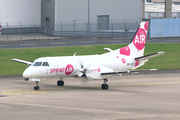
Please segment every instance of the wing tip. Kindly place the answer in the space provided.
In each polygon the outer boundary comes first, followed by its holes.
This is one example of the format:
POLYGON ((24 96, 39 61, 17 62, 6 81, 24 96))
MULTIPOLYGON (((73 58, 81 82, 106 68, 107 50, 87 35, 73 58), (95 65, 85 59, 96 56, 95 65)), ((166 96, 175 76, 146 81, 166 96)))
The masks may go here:
POLYGON ((164 54, 166 52, 163 51, 161 51, 156 53, 160 54, 164 54))

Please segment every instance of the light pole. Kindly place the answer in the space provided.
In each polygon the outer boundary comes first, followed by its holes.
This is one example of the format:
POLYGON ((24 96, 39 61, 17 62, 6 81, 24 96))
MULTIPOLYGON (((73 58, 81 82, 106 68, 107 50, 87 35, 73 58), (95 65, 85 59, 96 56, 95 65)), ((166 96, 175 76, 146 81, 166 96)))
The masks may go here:
POLYGON ((164 18, 172 18, 172 0, 165 0, 165 11, 164 18))
POLYGON ((88 0, 88 38, 90 35, 90 0, 88 0))

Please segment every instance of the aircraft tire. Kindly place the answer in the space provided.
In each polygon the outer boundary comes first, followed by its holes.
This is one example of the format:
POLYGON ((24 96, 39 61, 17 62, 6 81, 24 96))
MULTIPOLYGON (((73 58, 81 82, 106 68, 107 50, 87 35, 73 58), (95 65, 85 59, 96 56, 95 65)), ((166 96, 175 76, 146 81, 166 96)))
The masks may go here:
POLYGON ((57 85, 60 86, 64 86, 64 81, 59 80, 58 82, 57 80, 57 85))
POLYGON ((101 88, 104 89, 108 89, 109 88, 108 84, 102 84, 101 88))
POLYGON ((41 88, 38 86, 34 86, 34 90, 39 90, 41 88))

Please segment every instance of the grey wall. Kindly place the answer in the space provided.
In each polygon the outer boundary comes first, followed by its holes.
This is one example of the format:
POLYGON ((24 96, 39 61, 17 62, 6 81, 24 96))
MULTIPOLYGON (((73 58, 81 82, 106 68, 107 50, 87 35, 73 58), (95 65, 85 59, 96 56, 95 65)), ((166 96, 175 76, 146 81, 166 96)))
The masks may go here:
MULTIPOLYGON (((109 15, 109 20, 115 22, 120 22, 127 21, 125 22, 131 21, 140 23, 142 19, 142 0, 90 0, 90 19, 91 23, 97 23, 98 19, 98 15, 109 15)), ((68 23, 73 23, 74 20, 76 20, 76 23, 87 23, 88 21, 88 0, 42 0, 42 26, 46 25, 45 24, 45 18, 48 17, 50 18, 50 23, 53 24, 68 23)))
MULTIPOLYGON (((90 0, 90 19, 91 17, 90 21, 93 22, 97 22, 97 16, 100 15, 108 15, 110 16, 110 20, 116 21, 119 20, 132 20, 140 22, 142 18, 142 10, 141 1, 143 0, 90 0)), ((56 23, 60 22, 58 21, 67 22, 71 22, 74 20, 75 20, 80 23, 85 22, 87 22, 88 14, 88 0, 56 0, 56 23)))
POLYGON ((45 29, 46 27, 46 18, 49 18, 50 20, 50 25, 51 29, 54 29, 55 19, 55 0, 42 0, 41 5, 42 6, 41 9, 41 21, 42 29, 45 29))
POLYGON ((14 27, 20 27, 20 22, 24 25, 33 25, 33 21, 34 22, 39 25, 40 23, 41 25, 41 0, 0 0, 0 23, 6 27, 6 22, 8 23, 11 28, 13 24, 14 27))

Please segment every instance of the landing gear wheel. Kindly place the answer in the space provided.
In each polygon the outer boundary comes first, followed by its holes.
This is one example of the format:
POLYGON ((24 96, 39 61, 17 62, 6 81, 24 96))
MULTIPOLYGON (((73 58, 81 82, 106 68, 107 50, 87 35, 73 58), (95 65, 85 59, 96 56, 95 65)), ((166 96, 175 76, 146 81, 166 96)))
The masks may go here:
POLYGON ((58 82, 57 80, 57 85, 60 86, 64 86, 64 81, 60 80, 58 82))
POLYGON ((107 90, 109 88, 108 84, 105 83, 109 81, 108 80, 106 77, 104 80, 104 84, 102 84, 101 88, 107 90))
POLYGON ((41 88, 38 86, 34 86, 34 90, 39 90, 41 88))
POLYGON ((39 81, 36 81, 35 83, 34 90, 39 90, 41 88, 37 85, 39 85, 39 81))
POLYGON ((102 84, 101 88, 104 89, 108 89, 109 88, 108 84, 102 84))

